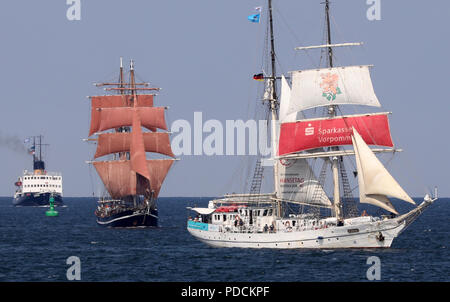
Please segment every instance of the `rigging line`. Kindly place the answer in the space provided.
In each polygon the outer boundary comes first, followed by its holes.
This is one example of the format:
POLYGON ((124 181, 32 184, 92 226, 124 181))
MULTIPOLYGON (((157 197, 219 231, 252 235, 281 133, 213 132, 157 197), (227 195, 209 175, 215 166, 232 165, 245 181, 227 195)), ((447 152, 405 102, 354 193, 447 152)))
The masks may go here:
MULTIPOLYGON (((368 134, 373 142, 377 143, 376 141, 371 133, 370 129, 364 121, 362 121, 364 128, 367 130, 368 134)), ((339 106, 336 106, 337 110, 341 115, 342 116, 343 116, 343 112, 341 110, 339 106)), ((344 123, 345 124, 348 129, 349 127, 349 125, 346 119, 343 119, 344 123)))
MULTIPOLYGON (((295 39, 294 44, 301 44, 299 45, 303 44, 302 41, 304 39, 300 39, 289 25, 283 15, 282 15, 280 10, 276 7, 275 8, 275 12, 279 15, 281 22, 282 20, 282 25, 284 25, 287 29, 288 31, 294 38, 295 39)), ((308 58, 314 66, 314 61, 310 54, 309 53, 305 51, 306 54, 308 58)), ((293 46, 294 49, 296 45, 293 46)), ((293 41, 292 39, 291 41, 293 41)), ((296 52, 295 53, 296 55, 296 52)))
POLYGON ((269 14, 268 7, 265 11, 266 15, 266 23, 264 39, 262 49, 263 49, 263 53, 261 59, 261 63, 260 67, 264 74, 265 75, 266 75, 264 70, 267 65, 268 67, 268 48, 269 42, 268 38, 269 34, 269 14))
MULTIPOLYGON (((337 22, 336 21, 333 15, 330 15, 331 19, 332 19, 333 27, 334 28, 336 29, 336 33, 338 37, 339 38, 343 38, 340 40, 344 41, 344 36, 340 30, 340 29, 337 22)), ((345 47, 348 48, 349 56, 351 61, 354 62, 355 62, 355 57, 352 47, 345 47)))
POLYGON ((87 164, 89 165, 89 172, 91 187, 92 193, 92 197, 95 197, 95 189, 92 173, 92 166, 91 164, 87 164))
MULTIPOLYGON (((328 41, 327 34, 327 27, 326 14, 323 19, 322 26, 321 30, 323 34, 322 39, 322 43, 324 44, 328 44, 327 41, 328 41)), ((325 67, 326 66, 328 54, 328 49, 324 48, 323 47, 320 51, 319 68, 322 64, 322 60, 325 60, 325 67)))

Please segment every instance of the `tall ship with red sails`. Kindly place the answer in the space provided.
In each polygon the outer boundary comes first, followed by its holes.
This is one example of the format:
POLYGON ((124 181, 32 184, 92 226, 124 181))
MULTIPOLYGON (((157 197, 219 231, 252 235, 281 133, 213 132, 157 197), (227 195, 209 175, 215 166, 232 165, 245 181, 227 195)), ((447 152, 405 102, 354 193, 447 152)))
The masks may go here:
POLYGON ((165 118, 166 107, 154 106, 155 93, 161 89, 149 87, 149 83, 136 83, 134 65, 131 59, 129 74, 129 82, 125 81, 123 63, 121 57, 120 62, 119 81, 111 83, 99 83, 94 85, 104 88, 111 95, 90 96, 91 108, 91 117, 88 141, 96 142, 96 150, 93 160, 88 162, 94 166, 105 188, 103 195, 99 199, 95 214, 99 225, 110 227, 153 227, 158 226, 158 218, 157 199, 162 185, 172 165, 176 159, 171 149, 169 134, 165 118), (147 158, 147 152, 153 153, 152 158, 147 158))

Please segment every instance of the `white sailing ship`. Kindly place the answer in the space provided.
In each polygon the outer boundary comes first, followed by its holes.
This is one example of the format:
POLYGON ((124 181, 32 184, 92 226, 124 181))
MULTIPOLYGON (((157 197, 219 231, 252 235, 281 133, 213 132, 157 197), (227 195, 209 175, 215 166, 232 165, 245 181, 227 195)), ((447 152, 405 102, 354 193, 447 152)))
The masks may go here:
POLYGON ((207 244, 218 247, 265 248, 389 248, 396 237, 403 231, 429 206, 437 199, 437 191, 432 198, 427 194, 419 205, 404 214, 399 214, 387 196, 412 204, 416 204, 388 171, 375 154, 402 151, 395 148, 391 138, 387 112, 342 115, 339 106, 358 105, 381 107, 373 89, 368 66, 333 67, 333 51, 335 47, 358 45, 359 43, 331 44, 328 0, 325 3, 327 44, 318 46, 302 47, 297 49, 325 48, 327 55, 327 67, 309 70, 291 71, 291 86, 284 76, 277 77, 275 71, 275 50, 273 41, 272 4, 269 0, 268 7, 272 65, 270 76, 265 77, 266 87, 265 97, 271 113, 271 131, 274 159, 273 172, 275 192, 267 194, 255 193, 226 195, 222 198, 211 200, 207 208, 188 208, 196 212, 196 218, 188 220, 187 229, 194 237, 207 244), (355 213, 356 207, 343 162, 344 157, 354 157, 359 191, 359 202, 373 205, 387 211, 386 215, 375 216, 355 213), (322 117, 305 118, 305 110, 321 107, 325 109, 322 117), (332 175, 332 198, 328 197, 323 186, 327 173, 332 175), (311 160, 322 162, 322 168, 318 179, 311 165, 311 160), (286 210, 287 205, 297 206, 301 211, 289 214, 286 210), (278 100, 276 88, 276 79, 281 79, 281 94, 278 100), (368 145, 384 147, 375 149, 368 145))

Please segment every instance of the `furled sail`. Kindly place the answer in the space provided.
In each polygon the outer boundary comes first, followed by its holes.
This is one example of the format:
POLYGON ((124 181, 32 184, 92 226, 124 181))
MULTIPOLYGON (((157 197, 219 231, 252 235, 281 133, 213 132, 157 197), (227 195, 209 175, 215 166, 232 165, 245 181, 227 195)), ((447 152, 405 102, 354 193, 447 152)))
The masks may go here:
POLYGON ((287 201, 316 206, 324 207, 328 208, 332 206, 331 202, 320 184, 317 180, 311 167, 305 159, 293 159, 285 160, 277 160, 279 179, 279 185, 277 189, 277 198, 282 200, 287 201))
POLYGON ((375 94, 370 76, 369 66, 347 66, 343 67, 326 68, 300 71, 292 71, 292 86, 290 102, 286 111, 286 115, 299 111, 321 106, 338 105, 363 105, 379 107, 381 106, 375 94))
POLYGON ((98 131, 100 122, 100 113, 99 108, 107 108, 128 107, 132 107, 134 99, 138 100, 138 107, 153 107, 153 95, 149 94, 144 94, 140 95, 115 95, 95 96, 91 97, 91 124, 89 134, 89 136, 93 135, 94 133, 98 131))
POLYGON ((353 115, 330 118, 322 118, 303 120, 291 123, 283 123, 280 130, 279 155, 282 155, 317 148, 341 145, 351 145, 352 141, 351 136, 353 127, 358 130, 367 144, 392 147, 393 143, 391 138, 387 113, 377 113, 379 114, 361 115, 353 115))
POLYGON ((363 201, 380 206, 392 212, 396 213, 392 206, 389 202, 386 202, 386 196, 391 196, 413 204, 416 204, 405 191, 401 187, 369 148, 361 136, 354 127, 352 137, 357 159, 358 174, 362 174, 358 180, 361 179, 360 186, 362 185, 363 201), (384 196, 380 198, 379 196, 384 196))
MULTIPOLYGON (((130 151, 131 137, 130 133, 123 133, 103 133, 98 135, 97 149, 94 158, 96 158, 110 154, 130 151)), ((144 147, 146 152, 153 152, 165 155, 172 157, 175 157, 172 151, 169 137, 169 133, 165 132, 143 132, 144 147)))
MULTIPOLYGON (((131 167, 131 162, 128 160, 120 160, 116 161, 104 161, 92 162, 111 197, 115 199, 119 199, 125 196, 138 194, 143 195, 145 192, 146 187, 137 181, 136 174, 131 167)), ((172 159, 159 159, 157 160, 146 160, 147 167, 149 171, 150 177, 149 181, 151 190, 154 191, 155 199, 158 195, 163 182, 174 160, 172 159)))

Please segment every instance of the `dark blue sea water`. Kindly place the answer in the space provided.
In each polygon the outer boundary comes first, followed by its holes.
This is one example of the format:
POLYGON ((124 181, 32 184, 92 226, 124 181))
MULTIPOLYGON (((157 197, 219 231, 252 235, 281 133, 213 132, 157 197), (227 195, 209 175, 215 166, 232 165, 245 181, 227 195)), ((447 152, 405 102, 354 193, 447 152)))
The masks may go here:
POLYGON ((450 199, 442 198, 437 201, 403 233, 395 240, 391 249, 381 250, 268 250, 211 248, 191 237, 186 229, 187 206, 198 205, 207 205, 209 198, 159 198, 160 229, 108 229, 96 225, 94 213, 96 202, 91 198, 65 198, 66 207, 57 209, 60 217, 45 217, 46 208, 13 207, 11 198, 0 198, 0 281, 67 281, 66 272, 70 265, 66 264, 67 257, 78 256, 81 262, 81 281, 191 281, 224 282, 241 281, 245 282, 262 281, 270 282, 281 281, 367 281, 366 273, 370 265, 365 264, 369 256, 378 256, 381 261, 381 281, 450 281, 449 225, 450 209, 450 199))

